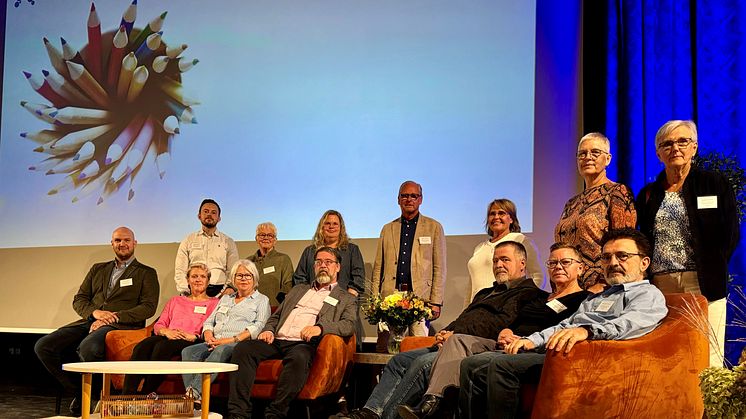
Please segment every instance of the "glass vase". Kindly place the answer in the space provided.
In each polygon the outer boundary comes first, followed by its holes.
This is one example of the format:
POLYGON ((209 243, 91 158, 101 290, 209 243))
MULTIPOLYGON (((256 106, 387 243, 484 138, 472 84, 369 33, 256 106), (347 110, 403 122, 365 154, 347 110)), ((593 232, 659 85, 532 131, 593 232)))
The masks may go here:
POLYGON ((388 339, 387 349, 389 354, 398 354, 400 351, 401 343, 407 333, 408 327, 396 326, 389 324, 388 326, 390 331, 388 339))

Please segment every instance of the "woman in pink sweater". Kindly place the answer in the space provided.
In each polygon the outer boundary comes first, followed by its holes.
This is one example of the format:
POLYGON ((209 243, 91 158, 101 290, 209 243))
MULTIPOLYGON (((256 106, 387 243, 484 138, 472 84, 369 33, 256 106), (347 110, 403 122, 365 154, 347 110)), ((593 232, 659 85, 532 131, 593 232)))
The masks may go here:
MULTIPOLYGON (((210 273, 205 264, 193 264, 189 269, 186 274, 191 293, 187 296, 177 296, 169 299, 153 329, 153 335, 143 340, 135 346, 130 361, 167 361, 180 354, 183 348, 193 344, 200 339, 202 325, 215 308, 219 299, 207 296, 206 291, 210 273)), ((130 374, 125 377, 123 388, 123 394, 148 394, 156 391, 164 379, 164 375, 138 375, 130 374), (141 381, 143 381, 142 389, 137 391, 141 381)))

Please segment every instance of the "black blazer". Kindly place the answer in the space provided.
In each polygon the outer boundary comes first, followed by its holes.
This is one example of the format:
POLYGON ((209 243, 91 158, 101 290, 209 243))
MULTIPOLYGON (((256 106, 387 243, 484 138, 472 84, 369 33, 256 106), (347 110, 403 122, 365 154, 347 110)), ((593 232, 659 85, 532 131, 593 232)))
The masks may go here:
MULTIPOLYGON (((739 237, 739 223, 735 195, 726 177, 716 172, 702 170, 692 167, 682 186, 682 194, 692 236, 692 244, 700 289, 709 302, 723 298, 727 295, 728 262, 738 243, 739 237), (717 208, 698 209, 697 198, 705 196, 717 196, 717 208)), ((662 203, 665 193, 664 186, 665 170, 658 175, 655 182, 646 185, 638 195, 636 201, 639 228, 648 238, 654 248, 654 231, 655 217, 662 203)))

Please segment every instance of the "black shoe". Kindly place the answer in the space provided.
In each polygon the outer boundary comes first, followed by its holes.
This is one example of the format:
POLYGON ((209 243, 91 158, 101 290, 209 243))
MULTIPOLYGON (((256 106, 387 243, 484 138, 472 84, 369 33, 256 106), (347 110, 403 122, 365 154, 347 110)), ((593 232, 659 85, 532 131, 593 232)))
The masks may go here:
POLYGON ((397 411, 400 416, 404 419, 422 419, 435 417, 440 411, 441 398, 434 395, 425 395, 423 399, 417 407, 412 407, 405 404, 398 406, 397 411))
POLYGON ((78 417, 81 416, 82 411, 81 406, 79 399, 75 398, 74 397, 69 407, 69 410, 72 416, 78 417))

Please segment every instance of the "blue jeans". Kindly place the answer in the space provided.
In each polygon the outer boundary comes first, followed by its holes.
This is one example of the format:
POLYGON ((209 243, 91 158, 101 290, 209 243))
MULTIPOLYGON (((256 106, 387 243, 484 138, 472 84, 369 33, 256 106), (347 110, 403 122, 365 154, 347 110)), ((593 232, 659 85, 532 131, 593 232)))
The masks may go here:
MULTIPOLYGON (((206 343, 194 344, 183 349, 181 353, 182 361, 227 362, 231 357, 235 343, 220 345, 211 351, 206 343)), ((192 387, 197 393, 196 398, 201 400, 202 388, 201 374, 183 374, 182 377, 185 388, 192 387)), ((211 376, 211 382, 214 382, 218 374, 214 372, 211 376)))
POLYGON ((460 374, 459 417, 463 419, 485 417, 485 412, 489 412, 489 418, 513 418, 518 417, 519 401, 519 391, 522 383, 531 382, 538 382, 544 362, 545 353, 526 352, 513 355, 498 351, 493 351, 467 357, 460 363, 460 374))
MULTIPOLYGON (((56 380, 69 392, 79 397, 81 389, 81 383, 80 374, 67 372, 62 370, 62 364, 68 362, 89 362, 105 360, 105 337, 108 332, 116 328, 109 326, 103 326, 89 334, 91 322, 65 326, 39 339, 35 345, 34 349, 40 361, 56 380)), ((96 382, 101 380, 93 380, 96 382)))
POLYGON ((396 410, 397 406, 404 403, 408 404, 417 403, 422 397, 427 386, 432 364, 438 352, 431 348, 422 348, 400 353, 393 357, 385 366, 380 381, 376 386, 366 403, 365 407, 379 415, 383 419, 394 419, 398 417, 396 410))

